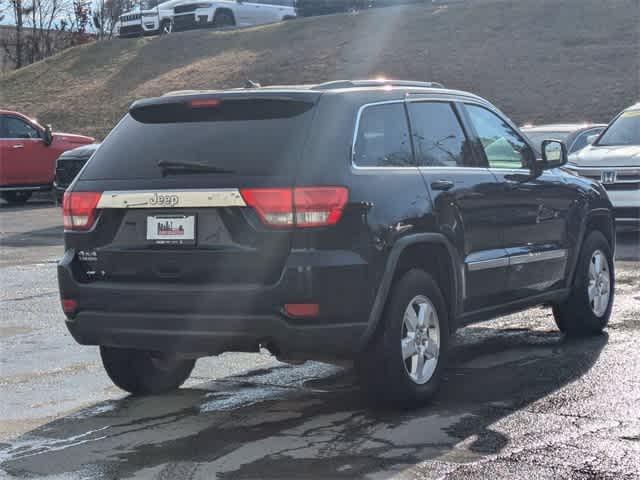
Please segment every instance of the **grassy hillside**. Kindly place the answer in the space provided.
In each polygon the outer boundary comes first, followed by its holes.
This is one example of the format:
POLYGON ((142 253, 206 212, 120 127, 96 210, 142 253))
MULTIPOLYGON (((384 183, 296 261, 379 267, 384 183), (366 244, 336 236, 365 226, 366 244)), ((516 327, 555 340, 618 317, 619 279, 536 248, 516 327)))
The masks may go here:
POLYGON ((78 47, 0 78, 0 106, 28 113, 59 129, 103 137, 136 98, 158 95, 169 90, 191 88, 220 88, 241 86, 247 78, 266 84, 308 82, 384 75, 389 77, 439 81, 452 88, 467 89, 489 98, 518 122, 592 121, 607 121, 616 111, 640 98, 640 8, 638 0, 473 0, 449 7, 409 6, 378 9, 354 15, 339 15, 304 19, 240 31, 194 31, 161 37, 112 41, 78 47))

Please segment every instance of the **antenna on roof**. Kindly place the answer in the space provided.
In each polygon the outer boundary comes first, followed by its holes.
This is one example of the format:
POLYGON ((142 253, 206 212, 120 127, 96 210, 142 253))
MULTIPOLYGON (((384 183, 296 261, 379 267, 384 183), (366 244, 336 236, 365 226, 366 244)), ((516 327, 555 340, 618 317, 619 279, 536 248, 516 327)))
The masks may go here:
POLYGON ((247 79, 245 83, 244 89, 245 88, 261 88, 261 86, 260 84, 249 79, 247 79))

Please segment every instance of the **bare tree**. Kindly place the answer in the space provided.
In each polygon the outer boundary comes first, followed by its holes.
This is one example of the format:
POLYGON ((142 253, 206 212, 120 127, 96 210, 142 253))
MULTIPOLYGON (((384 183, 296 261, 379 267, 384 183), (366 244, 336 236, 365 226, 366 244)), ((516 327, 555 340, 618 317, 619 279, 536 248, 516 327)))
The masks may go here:
POLYGON ((93 14, 93 23, 96 30, 97 39, 107 39, 112 37, 117 23, 121 14, 126 10, 128 6, 126 0, 100 0, 98 4, 94 7, 93 14))
POLYGON ((30 13, 30 9, 24 5, 23 0, 8 0, 8 9, 12 13, 16 23, 15 36, 15 48, 10 48, 10 43, 6 39, 4 40, 2 46, 7 56, 13 61, 17 68, 23 66, 24 57, 23 52, 23 47, 24 41, 23 32, 25 23, 25 19, 30 13))

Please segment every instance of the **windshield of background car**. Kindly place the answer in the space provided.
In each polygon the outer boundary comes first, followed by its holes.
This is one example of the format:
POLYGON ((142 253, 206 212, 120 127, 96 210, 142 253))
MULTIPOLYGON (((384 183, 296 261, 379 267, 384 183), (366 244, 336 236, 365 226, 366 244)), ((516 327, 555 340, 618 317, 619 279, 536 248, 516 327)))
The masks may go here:
POLYGON ((640 145, 640 110, 631 110, 622 113, 611 125, 597 142, 597 146, 617 146, 640 145))
POLYGON ((541 152, 541 145, 543 140, 549 139, 565 141, 569 135, 569 132, 536 132, 523 132, 531 141, 534 145, 538 152, 541 152))

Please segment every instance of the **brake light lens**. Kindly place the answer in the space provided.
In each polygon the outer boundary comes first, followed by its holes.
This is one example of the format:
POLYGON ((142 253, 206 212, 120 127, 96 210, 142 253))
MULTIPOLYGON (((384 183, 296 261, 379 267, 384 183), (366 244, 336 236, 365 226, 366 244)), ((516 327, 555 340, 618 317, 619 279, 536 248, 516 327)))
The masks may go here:
POLYGON ((296 225, 302 227, 312 227, 334 225, 340 220, 345 205, 348 199, 348 190, 343 187, 305 187, 294 189, 293 196, 296 225))
POLYGON ((342 215, 344 207, 348 200, 348 190, 343 187, 298 187, 300 188, 242 189, 241 193, 247 205, 255 209, 264 224, 274 227, 286 228, 295 226, 301 228, 320 227, 333 225, 337 224, 342 215))
POLYGON ((221 100, 216 98, 205 98, 201 99, 197 99, 191 100, 187 104, 192 108, 213 108, 217 107, 221 104, 221 100))
POLYGON ((65 192, 63 200, 63 224, 65 230, 84 231, 89 230, 95 222, 97 215, 97 206, 101 196, 101 192, 65 192))
POLYGON ((296 317, 317 317, 319 314, 319 304, 308 303, 310 304, 285 304, 284 307, 285 311, 289 316, 296 317))

